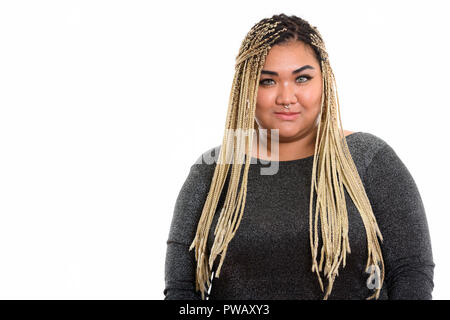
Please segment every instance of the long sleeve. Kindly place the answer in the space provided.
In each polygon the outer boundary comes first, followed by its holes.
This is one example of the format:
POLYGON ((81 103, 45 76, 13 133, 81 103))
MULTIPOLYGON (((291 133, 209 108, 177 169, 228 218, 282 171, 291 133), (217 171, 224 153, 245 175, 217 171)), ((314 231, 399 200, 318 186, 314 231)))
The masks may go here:
POLYGON ((211 181, 211 168, 202 164, 194 164, 191 168, 189 174, 180 191, 176 201, 167 243, 167 247, 165 265, 165 281, 164 300, 201 300, 200 294, 195 291, 195 274, 196 266, 194 250, 189 251, 189 247, 193 240, 195 235, 198 221, 201 215, 202 209, 208 193, 211 181))
POLYGON ((388 292, 388 299, 393 300, 432 300, 433 280, 434 267, 430 236, 425 211, 420 194, 411 174, 392 148, 386 142, 374 156, 366 171, 365 180, 366 191, 383 237, 381 244, 386 272, 385 281, 388 292))

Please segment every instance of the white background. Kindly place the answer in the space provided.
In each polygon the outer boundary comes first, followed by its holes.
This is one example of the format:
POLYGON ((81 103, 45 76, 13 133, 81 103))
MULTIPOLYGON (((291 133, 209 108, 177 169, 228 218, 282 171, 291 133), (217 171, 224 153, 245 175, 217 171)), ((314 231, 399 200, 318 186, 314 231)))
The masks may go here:
POLYGON ((445 273, 450 267, 448 251, 449 199, 448 143, 449 133, 449 45, 447 39, 449 27, 447 1, 221 1, 0 1, 0 299, 163 299, 166 242, 176 198, 192 164, 204 151, 221 144, 237 52, 246 33, 260 19, 281 13, 298 15, 318 27, 324 38, 336 77, 344 129, 374 133, 392 146, 414 177, 426 209, 436 265, 434 299, 449 299, 449 280, 445 273))

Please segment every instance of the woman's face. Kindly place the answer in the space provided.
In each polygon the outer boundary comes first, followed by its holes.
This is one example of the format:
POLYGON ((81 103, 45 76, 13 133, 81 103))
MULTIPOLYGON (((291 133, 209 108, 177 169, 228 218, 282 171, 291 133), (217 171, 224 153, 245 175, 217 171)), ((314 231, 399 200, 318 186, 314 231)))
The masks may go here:
POLYGON ((259 82, 255 118, 259 128, 266 129, 279 129, 279 142, 292 141, 316 131, 321 105, 322 87, 322 77, 319 64, 315 57, 313 49, 298 40, 287 44, 276 45, 271 48, 266 58, 259 82), (287 112, 299 112, 294 118, 285 118, 276 114, 287 112), (289 104, 289 110, 283 107, 289 104), (294 73, 298 69, 302 70, 294 73))

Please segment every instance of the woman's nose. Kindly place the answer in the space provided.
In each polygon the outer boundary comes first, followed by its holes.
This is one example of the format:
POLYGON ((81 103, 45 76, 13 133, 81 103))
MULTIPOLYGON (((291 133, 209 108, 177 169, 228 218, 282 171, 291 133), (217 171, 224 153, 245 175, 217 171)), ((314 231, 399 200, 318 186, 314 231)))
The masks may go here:
POLYGON ((277 103, 281 105, 284 105, 296 103, 296 98, 295 87, 288 83, 280 86, 280 87, 277 99, 277 103))

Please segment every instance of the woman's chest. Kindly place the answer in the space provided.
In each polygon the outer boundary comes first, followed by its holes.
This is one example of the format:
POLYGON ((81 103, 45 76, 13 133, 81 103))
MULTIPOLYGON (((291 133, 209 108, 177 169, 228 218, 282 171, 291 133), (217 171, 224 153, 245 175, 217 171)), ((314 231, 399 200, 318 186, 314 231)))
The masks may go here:
MULTIPOLYGON (((307 268, 311 267, 310 208, 315 217, 316 199, 315 193, 311 204, 310 199, 310 180, 297 178, 291 179, 275 179, 249 180, 243 216, 235 235, 229 244, 226 260, 236 265, 268 266, 268 269, 277 268, 282 261, 290 261, 307 268)), ((363 265, 366 261, 363 257, 367 255, 367 243, 365 229, 360 215, 347 192, 345 191, 346 199, 347 217, 341 217, 348 220, 348 232, 351 254, 347 256, 347 264, 363 265)), ((319 251, 321 248, 321 224, 319 219, 317 227, 319 235, 319 251)), ((210 232, 208 247, 211 247, 213 239, 213 232, 210 232)), ((216 215, 213 220, 212 230, 214 230, 219 216, 216 215)))

